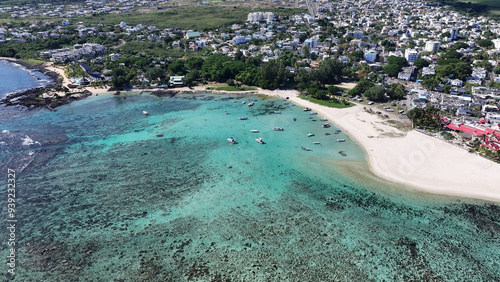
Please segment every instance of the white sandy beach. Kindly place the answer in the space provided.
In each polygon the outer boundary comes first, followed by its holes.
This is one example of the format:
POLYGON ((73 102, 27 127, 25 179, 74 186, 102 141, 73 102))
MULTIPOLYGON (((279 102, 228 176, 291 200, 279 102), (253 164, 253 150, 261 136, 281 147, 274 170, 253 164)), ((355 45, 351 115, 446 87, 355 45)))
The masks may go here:
POLYGON ((500 165, 440 140, 415 131, 406 133, 386 123, 378 115, 366 112, 361 105, 344 109, 336 109, 323 106, 301 99, 296 91, 272 91, 262 90, 260 93, 282 97, 289 97, 290 101, 298 105, 311 108, 344 130, 362 146, 367 153, 370 165, 374 173, 384 179, 409 186, 419 190, 437 194, 460 196, 496 202, 500 202, 500 165))
MULTIPOLYGON (((378 176, 389 181, 406 185, 415 189, 437 194, 459 196, 496 202, 500 202, 500 165, 440 140, 415 131, 404 132, 386 123, 378 115, 366 112, 361 105, 343 109, 336 109, 323 106, 298 98, 298 92, 293 90, 278 90, 274 91, 260 89, 257 93, 287 98, 297 105, 310 108, 340 127, 361 145, 367 153, 371 169, 378 176)), ((95 94, 103 94, 111 92, 104 88, 86 87, 86 89, 95 94)), ((183 87, 175 90, 196 92, 205 90, 205 86, 198 86, 193 88, 183 87)), ((58 72, 64 79, 63 86, 69 83, 62 69, 52 66, 46 68, 58 72)), ((163 89, 148 89, 144 91, 150 92, 163 89)))

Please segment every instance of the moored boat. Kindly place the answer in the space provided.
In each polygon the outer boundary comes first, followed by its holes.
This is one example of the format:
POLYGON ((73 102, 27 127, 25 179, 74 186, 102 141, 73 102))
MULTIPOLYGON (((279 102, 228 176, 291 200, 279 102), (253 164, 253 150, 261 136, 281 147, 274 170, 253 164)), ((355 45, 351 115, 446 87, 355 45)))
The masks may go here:
POLYGON ((274 127, 273 130, 276 131, 284 131, 284 129, 280 127, 274 127))
POLYGON ((249 104, 248 102, 248 106, 253 106, 254 104, 254 102, 250 102, 249 104))
POLYGON ((150 114, 146 111, 142 111, 142 112, 144 115, 148 115, 150 114))
POLYGON ((254 133, 258 133, 259 131, 260 130, 252 129, 253 130, 249 130, 254 133))
POLYGON ((228 142, 232 143, 233 144, 237 144, 237 143, 233 137, 229 137, 228 139, 227 137, 228 142))
POLYGON ((314 136, 314 133, 311 133, 307 134, 308 137, 310 137, 314 136))
POLYGON ((301 145, 301 149, 305 151, 312 151, 312 149, 302 146, 301 145))
POLYGON ((337 139, 337 142, 344 142, 347 140, 343 139, 337 139))
POLYGON ((314 144, 320 144, 320 142, 316 142, 318 141, 314 142, 312 143, 314 144))
POLYGON ((263 138, 259 138, 255 139, 258 143, 262 144, 266 144, 265 143, 262 139, 263 138))
POLYGON ((304 111, 311 111, 311 108, 305 108, 304 111))
POLYGON ((332 126, 328 123, 325 123, 321 126, 324 128, 328 128, 332 126))
POLYGON ((247 117, 239 117, 240 120, 246 120, 249 118, 247 117))

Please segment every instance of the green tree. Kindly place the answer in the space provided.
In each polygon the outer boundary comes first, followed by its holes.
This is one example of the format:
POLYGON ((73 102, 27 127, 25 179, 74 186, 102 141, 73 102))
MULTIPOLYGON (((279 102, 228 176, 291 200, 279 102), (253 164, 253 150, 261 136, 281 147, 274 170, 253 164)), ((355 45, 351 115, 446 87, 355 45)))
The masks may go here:
POLYGON ((168 69, 170 73, 170 74, 175 75, 181 74, 181 75, 185 74, 184 63, 182 60, 174 60, 173 62, 169 64, 168 69))
POLYGON ((374 86, 374 83, 366 79, 361 79, 356 86, 348 91, 348 94, 352 96, 359 95, 363 95, 366 90, 374 86))
POLYGON ((402 84, 392 84, 388 87, 387 92, 387 93, 391 99, 398 100, 400 100, 404 98, 406 93, 405 90, 405 86, 402 84))
POLYGON ((363 93, 364 97, 370 100, 375 101, 379 101, 386 100, 385 94, 386 92, 385 88, 382 86, 373 86, 369 88, 363 93))
POLYGON ((399 66, 401 68, 408 66, 408 62, 405 57, 389 56, 387 61, 389 65, 390 64, 391 64, 399 66))
POLYGON ((476 42, 478 46, 489 49, 490 47, 491 49, 494 45, 494 44, 491 40, 487 39, 481 39, 483 40, 479 40, 476 42))
POLYGON ((421 108, 415 108, 407 112, 407 116, 412 122, 414 127, 427 129, 434 130, 441 130, 441 121, 439 111, 438 109, 431 106, 427 106, 429 107, 423 109, 421 108))
POLYGON ((290 73, 286 69, 283 63, 275 60, 271 61, 262 65, 261 65, 259 73, 260 73, 260 77, 259 86, 263 88, 270 89, 274 89, 284 87, 286 84, 290 73))
POLYGON ((421 69, 425 67, 427 67, 431 64, 426 60, 421 58, 418 59, 414 61, 414 66, 418 68, 419 69, 421 69))
POLYGON ((469 63, 460 62, 460 63, 444 65, 436 67, 436 77, 440 78, 442 77, 453 78, 457 78, 463 80, 467 79, 472 73, 472 68, 469 63))
POLYGON ((395 64, 390 64, 383 67, 383 72, 389 76, 390 77, 397 77, 399 72, 400 72, 402 68, 399 66, 395 64))
POLYGON ((431 90, 438 86, 439 84, 439 80, 435 79, 425 79, 421 81, 421 85, 426 88, 426 89, 431 90))

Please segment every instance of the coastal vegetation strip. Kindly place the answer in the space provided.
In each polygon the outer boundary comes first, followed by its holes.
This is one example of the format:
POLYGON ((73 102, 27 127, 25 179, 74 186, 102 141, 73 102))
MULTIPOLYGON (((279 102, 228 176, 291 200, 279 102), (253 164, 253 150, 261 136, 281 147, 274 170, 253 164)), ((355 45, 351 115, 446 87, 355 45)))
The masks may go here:
POLYGON ((354 106, 354 104, 350 102, 345 99, 342 99, 332 98, 324 100, 316 99, 315 98, 303 95, 299 95, 300 98, 311 102, 314 103, 328 107, 335 108, 348 108, 354 106))

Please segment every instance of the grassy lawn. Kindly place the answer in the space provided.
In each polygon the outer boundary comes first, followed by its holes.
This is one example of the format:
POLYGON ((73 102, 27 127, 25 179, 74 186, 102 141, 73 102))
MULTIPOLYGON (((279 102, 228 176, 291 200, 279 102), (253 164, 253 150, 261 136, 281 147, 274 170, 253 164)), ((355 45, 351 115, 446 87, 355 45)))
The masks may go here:
MULTIPOLYGON (((248 8, 238 8, 228 7, 224 8, 218 7, 190 7, 188 8, 180 8, 168 10, 151 11, 150 13, 133 13, 97 15, 79 18, 75 18, 74 21, 83 21, 86 25, 97 24, 101 23, 105 25, 115 25, 123 21, 130 26, 134 26, 139 24, 155 26, 159 28, 176 27, 184 29, 189 29, 202 31, 230 25, 236 23, 243 23, 247 18, 248 13, 252 10, 248 8)), ((279 10, 269 10, 279 14, 291 14, 294 12, 302 12, 302 10, 296 9, 283 9, 279 10)))
POLYGON ((314 103, 329 107, 336 108, 346 108, 354 106, 354 104, 349 102, 348 106, 342 103, 337 103, 331 100, 320 100, 310 97, 302 95, 299 95, 300 98, 314 103))
POLYGON ((22 61, 27 64, 31 65, 32 66, 38 66, 46 62, 42 60, 32 59, 23 59, 22 61))
POLYGON ((221 86, 219 87, 208 87, 205 89, 210 90, 227 91, 247 91, 256 90, 256 88, 252 87, 246 87, 228 86, 221 86))

